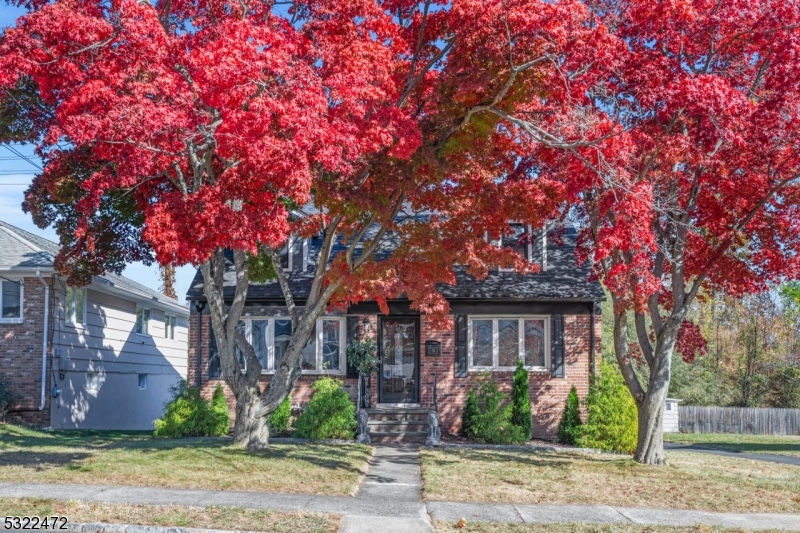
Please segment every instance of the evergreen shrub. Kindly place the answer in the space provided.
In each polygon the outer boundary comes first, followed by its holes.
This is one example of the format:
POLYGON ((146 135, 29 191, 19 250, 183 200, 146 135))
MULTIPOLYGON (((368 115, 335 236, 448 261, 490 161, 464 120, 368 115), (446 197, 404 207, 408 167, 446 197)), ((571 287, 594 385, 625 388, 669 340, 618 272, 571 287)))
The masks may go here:
POLYGON ((11 380, 4 374, 0 372, 0 422, 4 421, 7 414, 20 398, 12 386, 11 380))
POLYGON ((526 441, 532 439, 532 425, 531 406, 529 392, 529 375, 523 363, 520 359, 513 375, 512 398, 511 423, 520 428, 526 441))
POLYGON ((325 377, 314 382, 312 398, 304 411, 297 419, 295 423, 295 432, 298 437, 314 440, 329 439, 350 439, 354 438, 357 425, 355 415, 355 406, 346 391, 341 388, 341 380, 325 377))
POLYGON ((580 407, 579 398, 575 387, 573 384, 566 400, 563 415, 558 427, 557 439, 559 443, 569 445, 576 445, 581 436, 582 422, 580 416, 580 407))
POLYGON ((196 436, 222 436, 227 434, 230 428, 230 421, 227 403, 222 387, 218 384, 214 391, 210 402, 201 396, 199 388, 189 387, 186 381, 182 380, 170 388, 171 399, 165 406, 165 411, 162 417, 154 422, 155 429, 154 434, 158 437, 178 438, 196 436))
POLYGON ((290 396, 287 395, 286 397, 272 414, 270 417, 269 422, 270 431, 271 435, 277 435, 286 432, 289 426, 291 414, 291 401, 290 396))
POLYGON ((475 416, 479 415, 476 397, 474 391, 470 390, 468 393, 467 399, 462 412, 462 422, 460 430, 461 435, 469 438, 471 434, 471 422, 475 416))
POLYGON ((638 415, 636 405, 617 366, 603 361, 598 376, 592 376, 589 393, 586 399, 587 420, 582 429, 578 444, 583 447, 628 453, 632 453, 636 449, 638 415))
POLYGON ((467 421, 466 437, 479 443, 498 444, 523 443, 526 439, 522 429, 512 423, 511 418, 512 406, 507 403, 507 398, 490 376, 483 376, 474 391, 470 391, 470 395, 474 397, 475 409, 467 421))

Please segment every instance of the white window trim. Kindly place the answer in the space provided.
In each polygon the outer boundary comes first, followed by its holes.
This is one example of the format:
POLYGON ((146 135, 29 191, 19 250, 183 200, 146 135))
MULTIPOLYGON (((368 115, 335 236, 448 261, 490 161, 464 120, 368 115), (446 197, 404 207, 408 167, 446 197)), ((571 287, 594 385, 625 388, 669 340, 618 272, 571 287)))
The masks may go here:
MULTIPOLYGON (((316 370, 302 370, 302 375, 344 375, 346 371, 346 322, 345 317, 337 316, 322 316, 317 319, 316 326, 316 370), (339 346, 339 369, 325 370, 321 368, 323 360, 322 353, 323 330, 322 329, 322 320, 335 320, 339 322, 340 341, 339 346)), ((252 321, 268 321, 267 332, 265 341, 267 345, 267 369, 262 368, 262 375, 271 375, 275 373, 275 358, 274 345, 276 320, 291 320, 290 316, 247 316, 240 319, 245 325, 244 335, 252 347, 252 321)))
POLYGON ((0 282, 0 323, 7 324, 20 324, 24 323, 24 280, 18 280, 20 281, 2 279, 0 282), (1 316, 2 312, 2 300, 3 296, 2 291, 2 283, 14 283, 16 281, 20 287, 20 295, 19 299, 20 309, 20 317, 16 318, 4 318, 1 316))
POLYGON ((71 304, 67 297, 67 291, 65 291, 65 299, 64 316, 65 324, 77 328, 85 328, 87 320, 87 292, 85 287, 83 288, 69 287, 73 292, 80 291, 83 293, 83 310, 80 322, 73 322, 69 320, 70 313, 69 312, 69 308, 71 304))
MULTIPOLYGON (((548 371, 551 367, 551 317, 547 315, 511 315, 507 316, 493 315, 469 315, 468 320, 468 371, 512 371, 517 367, 499 367, 499 343, 498 320, 517 319, 519 323, 528 320, 544 320, 545 366, 524 366, 529 371, 548 371), (481 320, 493 320, 493 366, 474 366, 473 361, 473 334, 472 323, 474 319, 481 320)), ((520 358, 524 357, 524 324, 520 324, 518 328, 519 339, 518 354, 520 358)))
POLYGON ((147 333, 140 333, 137 331, 138 323, 138 317, 136 312, 134 312, 134 334, 145 337, 152 337, 152 333, 150 331, 150 323, 152 320, 152 308, 137 304, 136 306, 137 310, 142 308, 142 316, 145 310, 149 311, 148 321, 147 328, 147 333))
POLYGON ((146 390, 147 388, 148 380, 148 376, 147 372, 142 374, 138 374, 138 386, 139 390, 146 390), (141 386, 143 382, 144 386, 141 386))

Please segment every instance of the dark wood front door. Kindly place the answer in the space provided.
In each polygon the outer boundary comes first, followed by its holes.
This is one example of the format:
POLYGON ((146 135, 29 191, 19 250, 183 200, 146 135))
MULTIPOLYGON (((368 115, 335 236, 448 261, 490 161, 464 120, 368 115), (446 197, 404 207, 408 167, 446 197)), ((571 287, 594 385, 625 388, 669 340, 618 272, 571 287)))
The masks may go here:
POLYGON ((379 383, 379 403, 419 403, 419 319, 415 317, 391 317, 381 318, 379 327, 380 337, 379 346, 381 363, 379 383))

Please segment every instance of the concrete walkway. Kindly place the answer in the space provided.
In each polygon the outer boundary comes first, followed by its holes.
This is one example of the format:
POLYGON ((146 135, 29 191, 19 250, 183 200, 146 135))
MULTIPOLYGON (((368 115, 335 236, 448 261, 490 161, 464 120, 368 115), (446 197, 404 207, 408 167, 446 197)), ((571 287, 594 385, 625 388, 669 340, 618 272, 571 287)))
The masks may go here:
POLYGON ((340 533, 380 532, 385 533, 431 533, 430 518, 453 523, 464 517, 469 522, 548 523, 582 523, 693 526, 706 525, 756 530, 773 529, 800 531, 800 515, 770 514, 716 513, 696 511, 598 506, 489 504, 454 502, 422 502, 421 497, 422 482, 418 447, 408 446, 376 446, 369 472, 355 497, 341 497, 253 492, 220 491, 63 484, 0 483, 0 497, 30 497, 115 503, 128 503, 153 505, 218 506, 295 511, 309 511, 344 515, 340 533))
POLYGON ((688 451, 729 457, 749 459, 753 460, 800 466, 800 457, 795 456, 771 454, 755 454, 744 452, 738 452, 710 446, 705 446, 697 444, 689 444, 667 443, 665 441, 664 446, 665 450, 674 451, 688 451))

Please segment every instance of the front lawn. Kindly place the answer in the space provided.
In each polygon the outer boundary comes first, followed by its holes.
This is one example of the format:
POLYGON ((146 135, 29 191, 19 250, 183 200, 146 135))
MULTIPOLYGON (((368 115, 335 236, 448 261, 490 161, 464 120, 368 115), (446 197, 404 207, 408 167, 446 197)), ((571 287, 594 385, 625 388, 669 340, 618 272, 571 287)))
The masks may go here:
POLYGON ((240 530, 279 533, 334 533, 338 530, 341 519, 338 515, 216 507, 158 506, 98 503, 31 498, 0 498, 0 507, 3 511, 3 516, 34 516, 41 517, 57 515, 67 517, 70 523, 91 523, 128 524, 150 526, 240 530))
POLYGON ((573 452, 545 452, 496 450, 422 449, 422 462, 425 500, 441 500, 530 504, 600 504, 622 507, 644 507, 686 509, 726 512, 755 512, 800 513, 800 467, 688 452, 668 452, 669 467, 653 467, 641 465, 626 457, 573 452))
POLYGON ((743 434, 705 434, 683 433, 668 433, 664 435, 664 441, 682 444, 693 444, 722 449, 728 451, 747 453, 790 455, 800 457, 800 436, 755 435, 743 434))
POLYGON ((155 439, 146 433, 55 431, 33 430, 11 425, 0 425, 0 482, 69 483, 165 487, 172 488, 258 491, 336 495, 348 495, 354 493, 361 478, 365 473, 371 450, 368 446, 307 444, 298 445, 274 444, 267 452, 253 453, 232 445, 230 439, 220 438, 194 439, 155 439))

